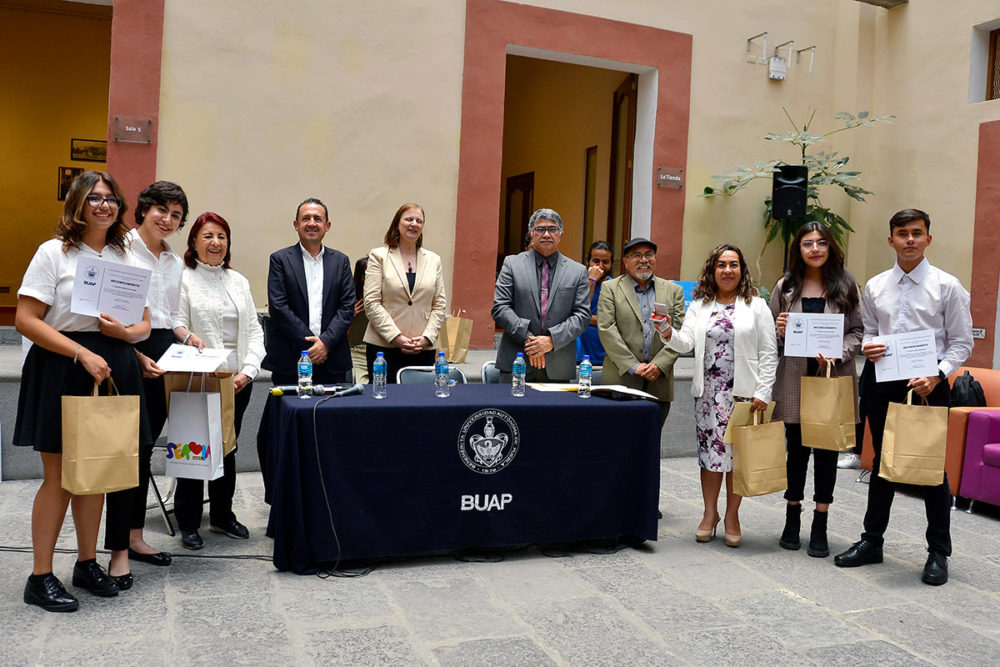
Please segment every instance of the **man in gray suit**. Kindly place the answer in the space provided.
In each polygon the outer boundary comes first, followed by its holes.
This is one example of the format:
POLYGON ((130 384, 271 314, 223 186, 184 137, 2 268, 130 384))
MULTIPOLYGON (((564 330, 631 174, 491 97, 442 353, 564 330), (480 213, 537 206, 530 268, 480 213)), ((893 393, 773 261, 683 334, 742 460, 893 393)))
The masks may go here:
POLYGON ((588 327, 590 319, 588 275, 584 266, 559 253, 558 248, 563 233, 563 220, 554 210, 542 208, 535 211, 529 219, 528 227, 532 242, 531 249, 516 255, 506 257, 496 283, 492 316, 496 323, 504 329, 496 361, 502 382, 511 382, 513 361, 518 352, 524 352, 527 364, 527 381, 570 381, 576 376, 575 339, 588 327))

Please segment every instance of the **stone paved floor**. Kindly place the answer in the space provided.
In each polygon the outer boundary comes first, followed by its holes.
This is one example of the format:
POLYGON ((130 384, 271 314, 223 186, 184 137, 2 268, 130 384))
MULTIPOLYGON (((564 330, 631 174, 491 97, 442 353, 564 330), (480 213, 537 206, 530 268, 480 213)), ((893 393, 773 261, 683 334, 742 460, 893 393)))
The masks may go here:
MULTIPOLYGON (((835 568, 831 561, 777 548, 784 508, 778 495, 745 500, 741 514, 745 542, 739 549, 726 548, 720 540, 698 545, 692 534, 701 512, 696 460, 691 458, 662 459, 661 507, 664 513, 657 542, 607 555, 581 554, 552 559, 533 549, 510 554, 500 563, 463 563, 446 556, 383 564, 365 578, 321 578, 276 572, 266 559, 219 560, 220 556, 267 555, 266 514, 259 474, 240 474, 235 508, 253 535, 246 543, 203 531, 207 547, 196 555, 182 554, 169 569, 134 563, 135 588, 109 601, 85 595, 78 613, 51 615, 21 603, 22 588, 31 563, 30 553, 0 552, 0 661, 4 665, 39 664, 352 664, 530 665, 541 664, 884 664, 998 665, 1000 656, 1000 511, 987 507, 979 514, 954 513, 952 528, 956 556, 951 560, 951 582, 935 589, 918 581, 924 560, 922 502, 898 494, 887 538, 886 563, 850 570, 835 568)), ((831 546, 835 553, 847 547, 859 532, 867 486, 855 483, 856 472, 841 470, 831 520, 831 546)), ((0 546, 29 545, 30 508, 36 480, 0 483, 0 546)), ((182 552, 152 512, 146 533, 154 545, 182 552)), ((69 582, 74 556, 58 554, 55 573, 69 582)), ((59 546, 75 544, 69 520, 59 546)))

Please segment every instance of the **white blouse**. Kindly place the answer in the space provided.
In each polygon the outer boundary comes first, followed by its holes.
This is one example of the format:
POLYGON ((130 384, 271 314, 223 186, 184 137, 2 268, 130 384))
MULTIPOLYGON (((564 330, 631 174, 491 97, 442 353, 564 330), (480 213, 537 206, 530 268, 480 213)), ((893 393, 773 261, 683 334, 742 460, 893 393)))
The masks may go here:
POLYGON ((70 332, 85 331, 99 331, 98 317, 75 314, 70 311, 78 261, 86 261, 88 257, 131 266, 138 266, 131 253, 120 254, 111 247, 106 246, 99 252, 82 243, 77 247, 72 247, 64 252, 61 239, 50 239, 40 245, 28 266, 17 293, 19 297, 24 296, 35 298, 48 306, 42 320, 58 331, 70 332))
POLYGON ((218 266, 211 266, 198 261, 195 269, 185 267, 182 274, 178 325, 185 327, 202 339, 208 347, 219 349, 226 348, 225 339, 224 316, 228 302, 234 304, 238 313, 238 329, 236 339, 236 363, 229 370, 247 375, 252 381, 260 371, 260 365, 265 353, 262 330, 247 279, 238 272, 218 266))
POLYGON ((179 304, 181 277, 184 266, 183 259, 164 242, 165 249, 161 252, 158 258, 150 251, 136 229, 132 229, 128 235, 130 250, 136 264, 152 271, 147 299, 152 329, 172 329, 179 318, 179 304))

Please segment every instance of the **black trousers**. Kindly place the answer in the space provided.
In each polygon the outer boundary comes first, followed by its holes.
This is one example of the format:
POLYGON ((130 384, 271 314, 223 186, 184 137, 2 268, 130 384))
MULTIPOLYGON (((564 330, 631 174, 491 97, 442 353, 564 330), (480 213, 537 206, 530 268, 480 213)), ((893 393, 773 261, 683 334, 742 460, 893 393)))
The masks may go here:
MULTIPOLYGON (((880 383, 876 382, 873 368, 866 378, 866 385, 863 392, 874 448, 874 457, 862 538, 880 546, 884 543, 883 536, 888 524, 892 502, 897 487, 909 489, 923 496, 927 521, 926 538, 929 552, 950 556, 952 551, 950 532, 950 517, 951 495, 946 473, 941 484, 936 486, 903 485, 884 480, 878 474, 880 464, 883 436, 889 402, 905 402, 908 389, 906 380, 880 383)), ((947 381, 942 381, 927 398, 929 405, 949 406, 950 389, 947 381)), ((872 363, 866 361, 866 367, 872 363)))
POLYGON ((404 354, 399 348, 393 347, 389 348, 367 343, 366 354, 367 369, 370 379, 373 383, 373 376, 372 367, 378 352, 383 352, 387 365, 387 384, 396 384, 396 375, 399 369, 412 366, 432 366, 436 360, 436 351, 432 349, 424 350, 417 354, 404 354))
MULTIPOLYGON (((217 479, 208 482, 208 493, 210 504, 209 518, 212 525, 224 525, 236 518, 231 508, 236 484, 235 450, 223 458, 224 474, 217 479)), ((202 480, 178 478, 177 482, 174 505, 175 513, 180 530, 187 532, 198 530, 202 521, 204 484, 202 480)), ((251 381, 242 392, 235 394, 234 411, 236 437, 239 438, 244 414, 248 406, 253 386, 251 381)))
MULTIPOLYGON (((145 523, 149 481, 151 474, 151 460, 154 448, 152 443, 146 445, 140 443, 139 452, 138 486, 106 495, 106 522, 104 548, 112 550, 122 550, 129 547, 129 530, 143 528, 145 523)), ((160 378, 141 378, 152 439, 153 443, 160 435, 167 418, 164 380, 160 378)), ((169 346, 176 341, 171 329, 154 329, 146 340, 133 346, 155 361, 160 358, 169 346)))
POLYGON ((834 451, 802 446, 801 424, 785 422, 785 428, 787 457, 786 468, 788 487, 784 495, 787 501, 803 501, 810 452, 812 453, 814 465, 814 503, 833 503, 833 493, 837 476, 837 462, 840 454, 834 451))

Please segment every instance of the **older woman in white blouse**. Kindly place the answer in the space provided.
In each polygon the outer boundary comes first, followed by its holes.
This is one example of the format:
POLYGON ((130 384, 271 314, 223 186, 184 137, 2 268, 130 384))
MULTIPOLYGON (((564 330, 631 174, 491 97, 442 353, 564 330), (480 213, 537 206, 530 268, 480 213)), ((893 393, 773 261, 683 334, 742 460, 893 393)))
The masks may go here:
MULTIPOLYGON (((182 342, 200 347, 224 348, 234 353, 235 431, 238 439, 243 415, 249 403, 253 380, 259 372, 264 353, 263 336, 247 278, 230 268, 230 225, 217 213, 207 212, 199 216, 193 224, 189 234, 180 294, 180 320, 175 332, 182 336, 182 342)), ((232 501, 235 490, 235 451, 224 457, 224 475, 218 479, 209 482, 210 530, 238 539, 249 538, 248 529, 237 520, 232 508, 232 501)), ((203 483, 199 480, 179 479, 175 497, 175 513, 181 533, 183 547, 190 549, 200 549, 204 544, 199 532, 202 516, 203 499, 202 495, 203 483)))

